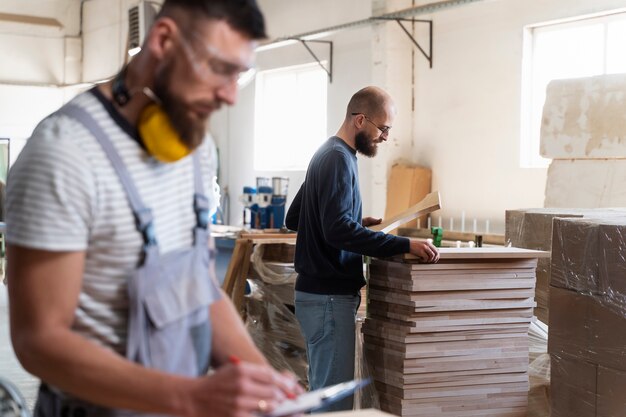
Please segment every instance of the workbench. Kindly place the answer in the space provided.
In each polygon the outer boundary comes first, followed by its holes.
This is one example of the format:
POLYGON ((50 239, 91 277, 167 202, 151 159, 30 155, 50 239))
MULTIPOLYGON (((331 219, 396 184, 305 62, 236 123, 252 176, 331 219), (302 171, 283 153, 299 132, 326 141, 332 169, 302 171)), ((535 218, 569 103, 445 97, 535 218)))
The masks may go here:
POLYGON ((254 245, 259 243, 268 244, 295 244, 296 237, 296 233, 243 233, 236 240, 233 252, 223 283, 222 288, 230 297, 238 311, 243 315, 243 304, 246 282, 250 272, 250 259, 254 245))

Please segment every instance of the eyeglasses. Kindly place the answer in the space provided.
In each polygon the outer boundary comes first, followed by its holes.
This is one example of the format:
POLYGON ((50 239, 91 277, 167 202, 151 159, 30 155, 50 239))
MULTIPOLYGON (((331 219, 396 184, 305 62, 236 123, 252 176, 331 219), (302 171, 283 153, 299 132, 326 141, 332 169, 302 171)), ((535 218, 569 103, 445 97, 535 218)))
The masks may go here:
POLYGON ((205 57, 200 57, 198 51, 197 53, 182 32, 179 37, 184 50, 191 59, 190 60, 196 71, 204 80, 208 79, 211 74, 216 75, 229 83, 235 81, 240 82, 240 80, 250 77, 255 71, 251 66, 232 62, 227 59, 223 58, 223 53, 211 45, 206 44, 200 36, 196 33, 190 33, 198 42, 202 44, 205 57))
POLYGON ((352 116, 363 115, 366 120, 373 125, 381 132, 381 136, 388 133, 390 131, 391 127, 392 126, 379 126, 373 122, 363 113, 355 112, 356 113, 351 113, 352 116))

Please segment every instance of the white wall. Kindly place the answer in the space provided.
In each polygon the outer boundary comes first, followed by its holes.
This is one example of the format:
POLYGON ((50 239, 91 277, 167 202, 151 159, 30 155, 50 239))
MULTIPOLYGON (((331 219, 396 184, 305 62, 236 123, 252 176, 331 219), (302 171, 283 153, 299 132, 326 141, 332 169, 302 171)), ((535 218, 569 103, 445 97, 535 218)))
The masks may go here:
MULTIPOLYGON (((137 4, 139 0, 91 0, 84 3, 83 24, 84 58, 82 69, 84 82, 94 82, 110 78, 118 72, 127 59, 128 9, 137 4)), ((162 0, 155 0, 151 3, 162 3, 162 0)))
MULTIPOLYGON (((446 219, 451 216, 456 217, 456 226, 462 211, 470 218, 477 217, 481 227, 486 219, 490 219, 491 230, 503 232, 505 210, 526 207, 542 207, 546 180, 546 169, 520 169, 520 129, 523 29, 527 25, 619 8, 626 6, 626 1, 606 0, 502 0, 475 3, 420 17, 434 19, 434 68, 429 70, 426 60, 420 55, 415 56, 415 111, 413 115, 414 135, 402 139, 414 142, 412 161, 431 167, 433 171, 433 188, 441 191, 444 210, 440 212, 446 219)), ((402 71, 389 87, 393 90, 401 90, 411 83, 402 71)), ((411 65, 404 60, 395 62, 401 65, 411 65)), ((404 40, 407 55, 411 46, 404 40)))
MULTIPOLYGON (((230 218, 232 224, 241 224, 243 205, 237 200, 245 185, 255 186, 256 176, 285 176, 290 179, 288 201, 289 205, 304 179, 305 171, 255 171, 253 167, 254 99, 255 84, 252 83, 240 91, 238 103, 234 107, 223 109, 211 119, 210 129, 216 141, 220 155, 220 182, 222 187, 228 187, 230 195, 230 218)), ((325 38, 334 42, 333 82, 328 85, 328 114, 327 137, 336 133, 345 115, 345 108, 351 95, 359 89, 371 83, 371 29, 367 27, 341 32, 325 38)), ((359 0, 345 0, 340 2, 328 0, 314 2, 286 0, 262 0, 258 2, 266 17, 267 31, 270 38, 283 37, 366 18, 371 14, 370 4, 359 0)), ((263 70, 315 62, 302 45, 295 45, 259 52, 257 56, 258 69, 263 70)), ((361 179, 369 178, 371 169, 369 161, 360 161, 361 179)), ((312 46, 321 59, 328 59, 327 46, 312 46)), ((369 202, 370 188, 362 182, 362 192, 369 202)), ((294 141, 298 141, 298 132, 292 132, 294 141)))
POLYGON ((3 0, 0 4, 0 12, 22 15, 57 19, 61 27, 0 21, 0 51, 2 51, 2 65, 0 65, 0 137, 10 138, 11 164, 16 157, 34 128, 41 119, 59 107, 71 94, 68 89, 55 87, 62 84, 80 82, 80 65, 81 43, 78 37, 80 18, 80 2, 73 0, 63 0, 52 2, 35 2, 3 0))
POLYGON ((71 0, 61 0, 53 2, 33 2, 10 0, 3 0, 0 4, 0 12, 21 15, 52 18, 58 20, 62 27, 0 21, 0 51, 2 51, 2 65, 0 65, 0 84, 58 85, 70 82, 76 82, 78 63, 74 58, 76 54, 80 54, 80 49, 76 49, 76 37, 79 33, 80 11, 80 2, 71 0), (66 51, 71 58, 66 61, 66 51))

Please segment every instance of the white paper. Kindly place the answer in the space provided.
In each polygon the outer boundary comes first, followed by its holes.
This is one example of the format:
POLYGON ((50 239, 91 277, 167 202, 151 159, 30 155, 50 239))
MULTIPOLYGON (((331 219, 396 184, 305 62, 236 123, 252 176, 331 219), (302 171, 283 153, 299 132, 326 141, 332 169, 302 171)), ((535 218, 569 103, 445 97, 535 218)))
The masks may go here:
POLYGON ((265 414, 265 417, 279 417, 306 412, 322 405, 328 404, 352 394, 355 390, 368 384, 370 380, 353 380, 302 394, 295 399, 291 400, 286 400, 270 413, 265 414))

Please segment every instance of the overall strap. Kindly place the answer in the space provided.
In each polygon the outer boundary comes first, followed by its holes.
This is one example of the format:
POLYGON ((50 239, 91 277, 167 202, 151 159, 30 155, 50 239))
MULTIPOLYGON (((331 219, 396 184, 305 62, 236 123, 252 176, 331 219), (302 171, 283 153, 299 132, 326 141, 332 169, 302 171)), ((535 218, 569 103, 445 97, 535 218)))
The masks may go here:
POLYGON ((74 119, 86 127, 97 140, 108 157, 120 180, 125 191, 133 213, 135 218, 136 227, 143 237, 144 243, 144 249, 157 244, 154 228, 152 211, 145 206, 135 185, 124 163, 105 132, 95 119, 84 109, 75 105, 71 104, 65 106, 58 111, 58 114, 65 115, 74 119))

